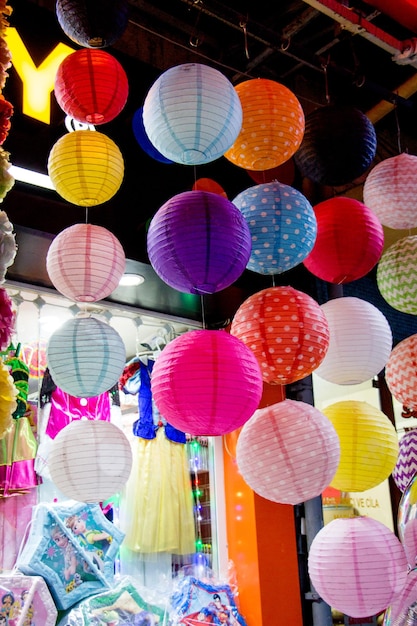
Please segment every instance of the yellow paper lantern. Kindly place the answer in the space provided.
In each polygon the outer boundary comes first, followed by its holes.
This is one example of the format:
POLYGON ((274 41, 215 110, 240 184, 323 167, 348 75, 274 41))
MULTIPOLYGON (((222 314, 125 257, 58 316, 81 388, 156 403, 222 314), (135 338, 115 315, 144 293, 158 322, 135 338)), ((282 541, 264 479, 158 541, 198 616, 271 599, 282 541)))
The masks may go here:
POLYGON ((299 148, 304 135, 305 119, 301 105, 295 95, 285 86, 275 81, 267 79, 252 79, 239 84, 235 87, 241 102, 243 115, 242 126, 240 132, 231 148, 225 152, 224 156, 237 166, 254 171, 260 171, 274 168, 289 160, 299 148))
POLYGON ((122 155, 118 147, 109 137, 97 131, 83 130, 79 130, 69 133, 60 138, 53 146, 48 158, 48 172, 57 193, 69 202, 80 206, 89 207, 101 204, 111 199, 117 192, 122 182, 124 174, 124 163, 122 155))
POLYGON ((341 454, 339 466, 331 482, 331 486, 342 491, 353 492, 360 492, 376 486, 383 482, 392 472, 396 464, 399 448, 397 433, 393 425, 384 413, 365 401, 339 401, 321 410, 331 421, 339 437, 341 454))

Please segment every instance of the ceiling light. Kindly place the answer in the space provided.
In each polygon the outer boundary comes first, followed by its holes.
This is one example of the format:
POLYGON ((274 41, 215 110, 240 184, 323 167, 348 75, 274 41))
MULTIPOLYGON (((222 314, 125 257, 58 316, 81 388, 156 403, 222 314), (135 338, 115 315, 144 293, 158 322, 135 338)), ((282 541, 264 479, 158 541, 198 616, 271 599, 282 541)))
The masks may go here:
POLYGON ((121 278, 119 282, 119 286, 137 286, 141 284, 145 281, 145 279, 142 275, 133 273, 125 273, 121 278))

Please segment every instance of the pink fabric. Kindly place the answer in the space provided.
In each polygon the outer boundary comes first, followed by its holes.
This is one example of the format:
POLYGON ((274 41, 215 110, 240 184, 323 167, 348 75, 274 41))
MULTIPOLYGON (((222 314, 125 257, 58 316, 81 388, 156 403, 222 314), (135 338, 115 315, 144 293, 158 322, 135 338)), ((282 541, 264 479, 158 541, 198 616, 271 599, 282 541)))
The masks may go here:
POLYGON ((51 409, 46 430, 46 434, 53 439, 66 426, 73 421, 85 418, 92 420, 99 420, 110 421, 110 398, 107 392, 94 397, 82 398, 72 396, 57 387, 51 394, 51 409))
POLYGON ((14 566, 21 546, 27 532, 32 515, 32 509, 37 503, 37 489, 32 489, 28 493, 9 498, 0 498, 0 518, 2 522, 0 525, 0 570, 11 570, 14 566))

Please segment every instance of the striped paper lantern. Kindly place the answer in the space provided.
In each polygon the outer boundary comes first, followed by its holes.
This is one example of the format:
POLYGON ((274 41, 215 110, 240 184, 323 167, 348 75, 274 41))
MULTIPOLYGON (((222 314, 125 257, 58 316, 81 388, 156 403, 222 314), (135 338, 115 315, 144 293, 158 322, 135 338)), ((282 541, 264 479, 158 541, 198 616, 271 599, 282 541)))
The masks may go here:
POLYGON ((308 558, 308 570, 313 585, 318 594, 333 608, 351 617, 361 617, 375 615, 386 609, 396 598, 406 583, 407 571, 407 563, 404 549, 396 535, 385 525, 370 517, 337 518, 324 526, 315 536, 310 547, 308 558))
POLYGON ((417 333, 406 338, 397 344, 393 349, 386 364, 385 375, 387 384, 391 393, 396 400, 409 409, 417 410, 417 372, 416 368, 417 358, 417 333))
POLYGON ((363 196, 365 204, 374 212, 384 226, 394 229, 408 229, 417 227, 417 155, 403 153, 384 160, 377 164, 368 175, 365 181, 363 189, 363 196))
POLYGON ((211 162, 221 157, 234 142, 240 130, 242 122, 242 109, 239 98, 231 82, 219 71, 206 65, 195 63, 188 63, 173 67, 164 72, 154 83, 147 94, 143 106, 143 122, 146 133, 154 147, 166 158, 176 163, 187 165, 197 165, 211 162))
POLYGON ((329 329, 325 315, 318 303, 308 295, 291 287, 280 286, 264 289, 254 294, 244 301, 235 314, 231 327, 231 333, 243 341, 254 353, 261 367, 263 380, 268 383, 285 384, 299 380, 311 374, 319 365, 327 352, 329 340, 329 329))
POLYGON ((366 301, 355 297, 343 297, 330 300, 321 306, 328 322, 330 335, 329 345, 326 355, 315 371, 316 375, 330 382, 341 385, 350 385, 359 384, 373 378, 385 367, 392 349, 392 333, 388 321, 378 308, 366 301))
POLYGON ((77 420, 72 422, 59 432, 52 443, 48 458, 48 468, 53 482, 64 495, 71 499, 87 503, 102 502, 119 492, 123 488, 129 477, 132 465, 132 455, 130 443, 123 431, 114 424, 100 420, 77 420))
POLYGON ((122 246, 116 237, 109 231, 103 227, 89 224, 75 224, 58 234, 52 242, 47 252, 46 265, 48 275, 55 288, 62 294, 71 300, 78 302, 94 302, 109 296, 118 285, 125 270, 126 260, 122 246))
POLYGON ((107 324, 93 317, 87 316, 81 316, 69 320, 51 335, 47 348, 47 360, 50 373, 56 385, 69 394, 76 397, 88 397, 97 396, 109 390, 117 383, 125 365, 126 355, 124 343, 118 332, 107 324))
POLYGON ((417 430, 412 430, 407 432, 401 437, 399 445, 399 452, 397 462, 392 473, 393 478, 397 486, 401 492, 404 492, 410 481, 417 472, 417 430))
POLYGON ((399 447, 397 433, 389 418, 381 411, 364 401, 347 400, 334 403, 321 410, 331 421, 339 437, 341 453, 339 466, 332 481, 331 486, 342 491, 353 492, 364 491, 378 485, 390 476, 395 466, 397 459, 399 447))
POLYGON ((390 246, 382 255, 377 268, 377 285, 380 292, 385 301, 391 306, 399 311, 413 315, 417 315, 417 236, 408 236, 400 239, 390 246))
POLYGON ((338 436, 331 422, 317 408, 305 403, 288 399, 271 406, 257 410, 253 416, 245 423, 238 438, 236 450, 236 457, 238 468, 245 481, 258 495, 275 502, 291 504, 297 504, 320 495, 331 481, 339 463, 340 451, 338 436))
POLYGON ((316 240, 317 226, 315 214, 311 205, 304 195, 297 190, 287 185, 276 182, 261 184, 248 188, 236 196, 233 202, 240 210, 248 224, 252 242, 252 247, 250 256, 247 266, 249 270, 262 274, 276 274, 284 272, 300 264, 311 251, 316 240))

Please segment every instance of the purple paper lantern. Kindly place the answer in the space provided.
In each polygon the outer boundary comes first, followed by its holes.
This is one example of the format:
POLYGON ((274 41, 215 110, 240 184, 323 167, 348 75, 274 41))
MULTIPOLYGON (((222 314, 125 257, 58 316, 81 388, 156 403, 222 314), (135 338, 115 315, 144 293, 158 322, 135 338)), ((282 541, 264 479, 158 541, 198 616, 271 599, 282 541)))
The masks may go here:
POLYGON ((232 202, 218 194, 202 191, 187 191, 174 196, 159 209, 152 220, 148 231, 147 242, 149 260, 156 273, 165 283, 181 292, 204 295, 217 292, 231 285, 243 272, 248 262, 251 250, 251 238, 248 225, 241 212, 232 202))

